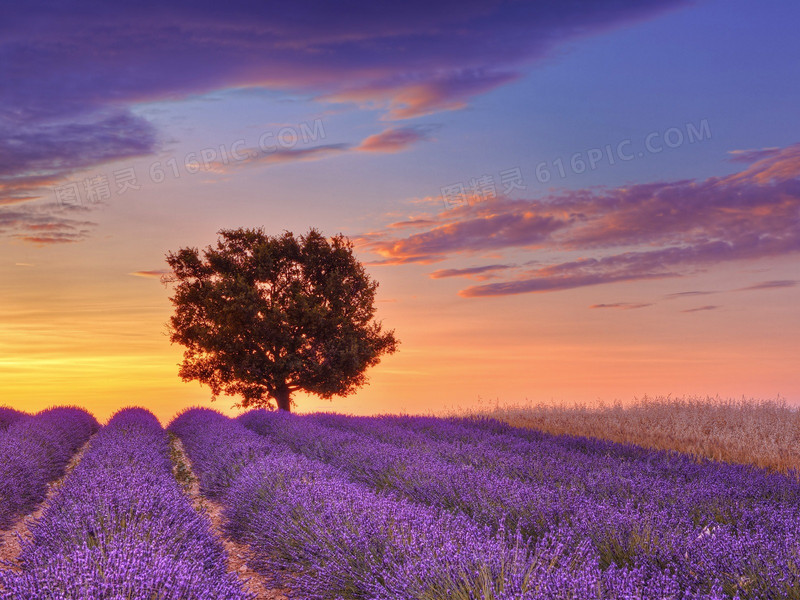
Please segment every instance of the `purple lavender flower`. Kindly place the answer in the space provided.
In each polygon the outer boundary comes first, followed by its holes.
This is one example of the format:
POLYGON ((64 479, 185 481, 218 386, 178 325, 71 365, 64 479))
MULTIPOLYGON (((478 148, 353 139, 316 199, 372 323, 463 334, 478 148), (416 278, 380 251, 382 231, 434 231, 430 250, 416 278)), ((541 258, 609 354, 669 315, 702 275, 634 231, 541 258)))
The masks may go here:
POLYGON ((21 556, 22 572, 0 571, 0 599, 5 600, 89 600, 243 600, 249 598, 234 575, 226 572, 225 554, 220 542, 212 534, 208 520, 196 512, 172 474, 168 436, 154 416, 143 409, 126 409, 116 414, 95 437, 81 461, 52 500, 33 530, 33 542, 25 544, 21 556))
POLYGON ((47 484, 61 476, 71 457, 99 427, 94 417, 82 409, 64 407, 48 409, 32 416, 5 408, 0 415, 0 419, 9 425, 4 431, 0 426, 0 517, 0 529, 6 528, 16 519, 30 511, 46 497, 47 484))

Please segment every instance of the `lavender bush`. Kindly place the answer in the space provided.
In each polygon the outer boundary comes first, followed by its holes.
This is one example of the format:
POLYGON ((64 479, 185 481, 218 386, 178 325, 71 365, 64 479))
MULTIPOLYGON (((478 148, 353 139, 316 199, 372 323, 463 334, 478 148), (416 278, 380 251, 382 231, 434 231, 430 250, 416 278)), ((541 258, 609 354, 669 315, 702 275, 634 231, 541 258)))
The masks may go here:
POLYGON ((16 519, 30 511, 46 497, 47 484, 61 476, 71 457, 98 428, 97 420, 83 409, 63 407, 49 409, 32 416, 6 409, 0 415, 0 419, 10 424, 4 431, 0 429, 0 516, 0 529, 6 528, 16 519))
MULTIPOLYGON (((335 415, 300 416, 254 410, 234 420, 208 409, 191 409, 174 420, 169 429, 183 440, 205 495, 223 503, 228 533, 253 549, 256 568, 289 585, 296 597, 319 600, 601 600, 800 599, 800 484, 796 477, 579 437, 553 436, 485 420, 411 417, 354 418, 335 415)), ((0 568, 0 600, 56 599, 161 600, 249 598, 234 575, 227 573, 225 553, 172 474, 169 437, 152 414, 143 409, 126 409, 95 436, 83 458, 50 502, 22 551, 19 568, 0 568)), ((0 435, 4 496, 20 507, 26 495, 7 492, 15 475, 23 493, 29 472, 45 482, 57 476, 75 450, 98 425, 88 414, 75 409, 54 409, 35 416, 11 414, 12 423, 0 435)))
POLYGON ((27 414, 9 407, 0 406, 0 432, 5 430, 13 423, 22 417, 27 416, 27 414))
POLYGON ((116 414, 95 437, 81 461, 65 482, 33 529, 33 543, 25 543, 21 556, 22 571, 0 571, 0 600, 52 599, 65 600, 242 600, 249 598, 234 575, 227 573, 223 547, 212 535, 207 519, 197 513, 173 476, 167 435, 153 415, 142 409, 126 409, 116 414))
MULTIPOLYGON (((460 511, 410 499, 391 489, 382 492, 353 479, 343 464, 328 464, 290 451, 289 435, 264 437, 262 446, 241 424, 209 411, 193 410, 179 417, 170 428, 181 436, 202 482, 218 482, 217 469, 225 467, 225 461, 214 458, 213 449, 220 448, 241 458, 238 474, 213 491, 225 506, 230 532, 253 547, 264 570, 286 569, 299 574, 289 580, 298 596, 312 598, 474 599, 617 598, 725 598, 723 583, 714 579, 687 586, 669 569, 653 568, 651 564, 602 565, 602 556, 590 539, 570 523, 554 527, 530 541, 504 526, 502 515, 492 524, 479 522, 460 511)), ((286 430, 288 423, 304 425, 291 433, 301 435, 303 427, 317 428, 310 418, 269 414, 273 429, 286 430)), ((365 437, 361 442, 366 452, 380 456, 387 448, 365 437)), ((241 420, 252 424, 252 413, 241 420)), ((346 446, 340 454, 355 450, 346 446)), ((443 489, 451 481, 441 480, 443 489)))
POLYGON ((239 418, 243 424, 310 457, 330 463, 353 480, 420 502, 469 516, 496 531, 501 525, 535 541, 553 535, 566 544, 589 539, 601 569, 639 573, 650 588, 664 577, 672 578, 682 593, 712 593, 718 589, 735 598, 798 598, 800 541, 800 487, 797 480, 747 467, 695 461, 687 456, 580 438, 551 436, 490 422, 408 417, 356 418, 329 415, 299 416, 253 411, 239 418))

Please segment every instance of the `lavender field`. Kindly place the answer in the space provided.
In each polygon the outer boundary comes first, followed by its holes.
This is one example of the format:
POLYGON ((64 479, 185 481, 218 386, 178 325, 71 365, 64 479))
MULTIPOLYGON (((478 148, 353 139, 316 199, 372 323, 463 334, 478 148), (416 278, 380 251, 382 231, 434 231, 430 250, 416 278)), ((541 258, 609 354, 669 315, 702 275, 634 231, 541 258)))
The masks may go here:
POLYGON ((14 556, 5 551, 0 569, 0 599, 243 599, 248 598, 462 600, 800 598, 800 484, 795 473, 771 473, 754 467, 699 460, 687 455, 574 436, 558 436, 478 418, 304 416, 257 410, 232 419, 210 409, 190 409, 164 427, 144 408, 120 410, 103 428, 84 410, 64 408, 31 415, 0 409, 0 519, 5 530, 39 508, 14 556), (231 562, 230 543, 244 549, 248 564, 270 587, 257 593, 231 562), (186 487, 196 476, 202 501, 193 501, 186 487), (222 524, 211 526, 210 505, 222 507, 222 524))

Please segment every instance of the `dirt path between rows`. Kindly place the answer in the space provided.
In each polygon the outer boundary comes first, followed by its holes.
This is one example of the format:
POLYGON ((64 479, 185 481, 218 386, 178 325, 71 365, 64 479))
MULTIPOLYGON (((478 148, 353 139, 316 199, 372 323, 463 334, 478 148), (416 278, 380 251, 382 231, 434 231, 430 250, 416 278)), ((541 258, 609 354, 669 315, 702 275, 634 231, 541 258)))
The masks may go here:
POLYGON ((255 595, 255 600, 288 600, 288 589, 275 587, 275 583, 269 578, 254 570, 249 566, 252 559, 252 552, 248 546, 231 539, 224 532, 224 525, 223 508, 221 504, 204 497, 200 493, 198 479, 193 474, 191 464, 179 438, 172 436, 172 451, 178 456, 173 456, 176 477, 183 485, 186 492, 198 512, 203 512, 209 516, 213 533, 222 543, 225 549, 228 563, 227 570, 236 574, 242 582, 244 589, 248 592, 255 595))
POLYGON ((32 540, 32 531, 36 523, 40 518, 55 495, 63 484, 67 476, 73 471, 84 455, 92 439, 91 437, 73 456, 68 463, 62 476, 48 485, 46 497, 33 512, 20 518, 8 529, 0 532, 0 568, 20 571, 19 557, 22 550, 22 542, 32 540))

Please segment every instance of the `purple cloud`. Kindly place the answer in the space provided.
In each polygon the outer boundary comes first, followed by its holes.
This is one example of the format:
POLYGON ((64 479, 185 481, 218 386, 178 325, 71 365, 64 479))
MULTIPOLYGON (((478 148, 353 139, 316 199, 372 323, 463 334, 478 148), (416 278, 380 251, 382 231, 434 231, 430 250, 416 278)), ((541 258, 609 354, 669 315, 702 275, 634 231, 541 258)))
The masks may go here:
POLYGON ((497 249, 516 246, 527 247, 534 247, 543 243, 557 230, 569 226, 566 221, 550 215, 539 215, 518 211, 499 212, 495 214, 489 210, 482 214, 472 215, 466 214, 459 220, 438 225, 428 231, 415 234, 403 239, 381 240, 371 243, 368 247, 375 252, 383 256, 382 264, 429 263, 444 260, 449 254, 461 252, 472 252, 497 249))
POLYGON ((430 278, 437 279, 455 277, 462 277, 473 278, 483 280, 496 276, 497 271, 511 269, 513 265, 497 264, 483 266, 466 268, 460 268, 444 269, 435 271, 430 274, 430 278))
POLYGON ((237 151, 242 160, 215 161, 209 164, 208 170, 219 173, 226 173, 238 168, 255 165, 265 166, 296 162, 318 160, 347 153, 360 152, 393 153, 407 150, 416 143, 428 139, 427 135, 422 128, 403 128, 389 129, 380 133, 369 136, 356 145, 344 143, 321 145, 308 148, 276 148, 269 151, 265 151, 259 148, 251 148, 237 151))
POLYGON ((477 297, 500 296, 525 293, 558 291, 582 287, 627 281, 676 277, 677 273, 667 270, 667 265, 671 262, 668 256, 643 252, 637 253, 632 252, 598 259, 580 259, 575 261, 547 266, 524 274, 518 279, 469 287, 459 292, 462 297, 477 297))
POLYGON ((664 298, 671 299, 685 297, 689 297, 705 295, 709 295, 719 293, 715 291, 686 291, 682 292, 679 292, 668 294, 664 298))
POLYGON ((773 280, 758 283, 747 287, 740 288, 736 291, 764 290, 769 289, 779 289, 793 287, 797 286, 800 282, 799 280, 773 280))
MULTIPOLYGON (((6 207, 0 211, 0 235, 9 236, 27 242, 39 245, 60 244, 82 241, 88 238, 96 223, 88 220, 67 216, 73 211, 69 209, 61 209, 53 205, 36 205, 33 204, 15 207, 6 207)), ((82 212, 85 210, 75 208, 74 212, 82 212)))
POLYGON ((702 306, 681 311, 681 312, 686 313, 690 313, 708 311, 715 310, 721 307, 717 305, 706 305, 702 306))
POLYGON ((19 118, 52 118, 99 107, 179 96, 235 86, 256 85, 314 91, 327 94, 359 94, 380 101, 379 91, 388 92, 390 101, 414 115, 437 106, 455 103, 508 80, 522 65, 547 55, 561 41, 601 31, 688 3, 680 0, 623 0, 610 4, 581 4, 460 1, 383 3, 377 11, 372 3, 355 1, 344 8, 321 0, 300 0, 287 9, 286 3, 242 1, 224 3, 184 1, 139 4, 84 2, 78 7, 45 0, 33 0, 6 12, 0 30, 4 55, 9 56, 0 103, 19 118), (420 90, 429 100, 402 99, 411 90, 420 90))
POLYGON ((256 165, 265 166, 297 162, 313 161, 346 153, 352 150, 352 146, 348 144, 329 144, 306 148, 279 148, 265 153, 256 148, 240 151, 241 155, 245 157, 241 160, 221 162, 217 161, 208 164, 208 170, 217 173, 226 173, 238 168, 256 165))
POLYGON ((116 111, 92 114, 72 122, 38 122, 34 121, 12 124, 0 117, 0 204, 12 204, 41 198, 43 192, 73 172, 117 160, 151 154, 157 147, 157 133, 149 122, 128 112, 116 111))
MULTIPOLYGON (((41 198, 41 191, 74 171, 106 162, 155 152, 157 136, 147 121, 130 113, 130 106, 146 101, 171 100, 228 88, 262 87, 306 93, 326 101, 351 102, 384 110, 387 119, 405 119, 464 106, 473 97, 515 79, 531 63, 546 57, 565 40, 596 33, 687 4, 686 0, 623 0, 609 4, 594 3, 445 1, 384 3, 377 10, 372 3, 355 0, 345 7, 320 0, 300 0, 291 4, 241 0, 223 3, 181 0, 173 2, 115 3, 92 1, 65 4, 46 0, 32 0, 4 11, 0 24, 0 126, 0 205, 41 198)), ((394 151, 417 141, 409 131, 393 130, 369 142, 364 149, 394 151)), ((311 157, 282 154, 282 158, 311 157)))
POLYGON ((700 267, 730 261, 787 255, 800 251, 800 143, 773 153, 736 174, 699 181, 690 180, 642 184, 613 189, 589 189, 564 192, 542 200, 518 200, 496 199, 439 213, 435 227, 398 239, 392 229, 372 236, 364 246, 383 257, 379 264, 432 263, 463 254, 519 248, 578 253, 593 252, 597 256, 549 264, 540 261, 536 269, 519 271, 506 281, 466 288, 460 295, 470 297, 551 291, 623 281, 682 276, 700 267))
MULTIPOLYGON (((757 283, 752 285, 731 290, 726 290, 732 292, 751 291, 790 288, 800 284, 800 280, 772 280, 757 283)), ((685 291, 665 295, 665 299, 675 299, 679 298, 718 294, 723 292, 717 291, 685 291)))

